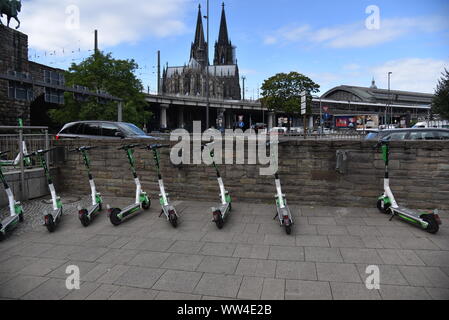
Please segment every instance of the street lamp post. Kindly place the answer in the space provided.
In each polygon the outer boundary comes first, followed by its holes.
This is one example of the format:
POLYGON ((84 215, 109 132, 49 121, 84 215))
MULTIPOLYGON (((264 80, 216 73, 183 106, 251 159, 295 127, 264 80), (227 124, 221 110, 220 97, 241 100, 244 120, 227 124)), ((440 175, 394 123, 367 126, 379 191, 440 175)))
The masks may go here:
POLYGON ((210 98, 209 95, 209 0, 207 0, 207 14, 205 18, 207 19, 207 39, 206 50, 207 54, 206 63, 206 97, 207 101, 206 112, 206 129, 209 129, 210 120, 209 119, 210 98))
POLYGON ((388 72, 388 105, 390 108, 390 120, 392 123, 392 115, 393 111, 392 113, 391 101, 390 86, 390 79, 392 72, 388 72))

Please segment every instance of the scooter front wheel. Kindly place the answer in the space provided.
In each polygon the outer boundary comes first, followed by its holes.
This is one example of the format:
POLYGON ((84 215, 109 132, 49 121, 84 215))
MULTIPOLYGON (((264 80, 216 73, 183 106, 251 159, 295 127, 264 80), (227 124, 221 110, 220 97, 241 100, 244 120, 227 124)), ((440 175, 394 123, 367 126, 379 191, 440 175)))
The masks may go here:
POLYGON ((434 234, 438 232, 439 230, 439 226, 434 216, 430 214, 426 215, 422 215, 421 218, 423 220, 429 224, 425 230, 429 233, 434 234))
POLYGON ((122 222, 118 216, 121 212, 121 209, 115 208, 111 211, 109 218, 110 216, 110 220, 113 225, 116 226, 120 225, 122 222))
POLYGON ((90 222, 90 220, 88 216, 88 211, 85 209, 84 209, 79 212, 79 218, 81 222, 81 224, 85 227, 89 226, 90 222))
POLYGON ((20 213, 19 216, 19 222, 23 222, 24 220, 23 213, 20 213))
POLYGON ((382 213, 387 214, 391 205, 390 204, 386 204, 382 199, 379 199, 377 202, 377 206, 378 210, 382 213))
POLYGON ((142 203, 142 207, 145 211, 146 210, 150 209, 151 203, 150 199, 147 203, 147 201, 143 201, 142 203))
POLYGON ((52 215, 49 214, 44 217, 45 221, 45 225, 50 233, 54 232, 56 228, 56 225, 52 215))

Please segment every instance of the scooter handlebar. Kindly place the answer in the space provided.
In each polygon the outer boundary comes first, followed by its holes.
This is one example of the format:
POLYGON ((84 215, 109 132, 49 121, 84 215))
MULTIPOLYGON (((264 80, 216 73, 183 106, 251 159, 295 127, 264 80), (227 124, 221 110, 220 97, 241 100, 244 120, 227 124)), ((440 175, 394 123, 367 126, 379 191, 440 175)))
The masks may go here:
POLYGON ((129 144, 131 145, 126 145, 119 148, 116 150, 125 150, 132 149, 143 145, 141 144, 129 144))
POLYGON ((376 149, 380 147, 385 144, 387 144, 390 142, 387 140, 381 139, 383 140, 379 140, 377 144, 373 146, 373 149, 376 149))
POLYGON ((163 148, 167 148, 171 146, 168 144, 153 144, 151 145, 146 146, 146 149, 150 150, 154 150, 163 148))
POLYGON ((35 156, 39 154, 43 154, 47 153, 56 149, 56 147, 54 147, 49 149, 43 150, 38 150, 29 154, 24 155, 24 157, 28 157, 35 156))
POLYGON ((76 148, 68 151, 73 152, 78 152, 85 151, 98 148, 97 146, 84 146, 77 148, 76 148))

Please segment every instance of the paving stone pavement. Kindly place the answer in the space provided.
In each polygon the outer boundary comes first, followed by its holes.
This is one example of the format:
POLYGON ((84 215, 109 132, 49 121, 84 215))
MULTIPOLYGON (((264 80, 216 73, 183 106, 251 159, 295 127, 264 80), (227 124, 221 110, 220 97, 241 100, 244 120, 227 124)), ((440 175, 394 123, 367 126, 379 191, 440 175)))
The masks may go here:
MULTIPOLYGON (((274 205, 242 203, 233 203, 233 211, 223 230, 218 230, 211 220, 210 208, 215 203, 178 201, 174 203, 182 214, 178 228, 174 229, 164 218, 159 218, 160 208, 154 202, 151 208, 115 228, 109 221, 106 210, 99 215, 88 228, 82 227, 77 217, 76 204, 90 200, 86 197, 67 206, 61 225, 51 235, 40 223, 40 211, 45 204, 40 200, 26 202, 25 222, 0 244, 0 299, 90 299, 147 299, 151 300, 252 299, 294 300, 301 299, 394 299, 449 299, 449 212, 440 212, 443 222, 439 234, 433 235, 396 220, 389 222, 387 216, 381 214, 374 208, 339 208, 290 205, 296 224, 290 237, 273 219, 274 205), (66 267, 74 264, 80 268, 80 290, 66 289, 66 267), (365 284, 368 275, 365 270, 371 265, 378 265, 380 273, 380 290, 368 290, 365 284)), ((105 197, 105 202, 123 208, 131 199, 105 197)))

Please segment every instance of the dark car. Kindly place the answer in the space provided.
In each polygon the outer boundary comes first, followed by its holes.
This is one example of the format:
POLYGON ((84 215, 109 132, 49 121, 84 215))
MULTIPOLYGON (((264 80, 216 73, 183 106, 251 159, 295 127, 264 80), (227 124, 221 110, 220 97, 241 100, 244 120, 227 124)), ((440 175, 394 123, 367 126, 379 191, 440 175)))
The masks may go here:
POLYGON ((66 124, 56 136, 56 139, 71 138, 104 139, 121 139, 130 138, 134 139, 139 138, 156 139, 153 137, 148 135, 134 124, 122 122, 100 121, 80 121, 66 124))
POLYGON ((390 141, 401 140, 449 140, 449 129, 437 128, 408 128, 406 129, 397 129, 375 130, 369 130, 367 136, 366 134, 365 140, 386 140, 390 141))

